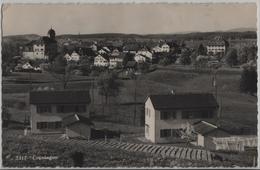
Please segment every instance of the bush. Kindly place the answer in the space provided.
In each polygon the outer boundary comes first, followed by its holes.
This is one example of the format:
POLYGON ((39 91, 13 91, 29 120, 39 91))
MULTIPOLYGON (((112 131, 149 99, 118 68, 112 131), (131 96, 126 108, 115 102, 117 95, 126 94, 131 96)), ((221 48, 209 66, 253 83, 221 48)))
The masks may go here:
POLYGON ((240 84, 240 91, 243 92, 252 94, 257 92, 257 73, 255 69, 251 68, 245 68, 242 73, 241 75, 240 84))

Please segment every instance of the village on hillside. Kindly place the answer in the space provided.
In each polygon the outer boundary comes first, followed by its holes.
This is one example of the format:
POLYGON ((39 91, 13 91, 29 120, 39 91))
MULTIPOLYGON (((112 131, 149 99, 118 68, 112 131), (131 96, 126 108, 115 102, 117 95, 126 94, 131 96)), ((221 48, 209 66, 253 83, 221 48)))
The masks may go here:
POLYGON ((230 167, 256 167, 258 158, 257 151, 258 142, 257 127, 257 37, 256 31, 244 31, 200 32, 177 34, 109 34, 61 34, 56 26, 51 26, 42 36, 33 34, 2 36, 2 161, 3 167, 112 167, 230 167))
MULTIPOLYGON (((249 149, 250 154, 257 145, 256 126, 234 121, 229 122, 232 115, 238 111, 225 94, 227 89, 234 90, 230 85, 231 78, 223 79, 226 75, 242 78, 244 74, 252 74, 252 70, 256 70, 256 39, 240 40, 227 40, 220 35, 198 44, 197 48, 190 48, 184 41, 180 42, 160 40, 139 42, 105 41, 85 41, 79 38, 56 40, 56 32, 52 27, 44 36, 18 47, 17 54, 11 58, 4 68, 3 83, 3 127, 8 136, 10 131, 16 131, 17 135, 36 140, 46 139, 55 142, 83 145, 87 144, 122 149, 128 151, 138 151, 171 157, 193 160, 232 162, 229 152, 245 153, 249 149), (201 87, 193 88, 178 87, 168 76, 174 76, 173 79, 189 79, 192 84, 192 80, 200 76, 204 78, 198 80, 201 87), (242 50, 239 54, 235 46, 242 50), (158 80, 152 80, 156 75, 158 80), (162 80, 166 73, 166 80, 162 80), (159 83, 165 83, 164 87, 159 83)), ((246 99, 254 102, 250 105, 256 105, 256 82, 254 87, 242 87, 240 79, 240 90, 246 99)), ((252 156, 248 159, 250 167, 256 160, 256 156, 252 156)), ((252 110, 252 120, 257 112, 254 106, 252 110)), ((255 81, 256 77, 251 80, 245 76, 246 81, 255 81)), ((3 163, 9 164, 8 159, 3 163)))

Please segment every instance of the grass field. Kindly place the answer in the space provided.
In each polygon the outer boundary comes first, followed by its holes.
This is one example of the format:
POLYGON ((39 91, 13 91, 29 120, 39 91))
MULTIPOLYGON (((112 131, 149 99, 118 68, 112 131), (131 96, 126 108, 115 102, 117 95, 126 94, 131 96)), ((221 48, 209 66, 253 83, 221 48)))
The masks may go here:
MULTIPOLYGON (((136 86, 137 103, 143 103, 148 95, 153 94, 169 94, 173 89, 177 92, 205 92, 214 93, 215 91, 212 85, 212 75, 205 73, 182 72, 169 69, 159 69, 153 72, 145 74, 139 76, 137 81, 131 80, 121 80, 123 85, 120 89, 120 93, 119 96, 109 98, 109 104, 105 108, 105 114, 108 118, 108 120, 116 120, 119 122, 132 122, 135 107, 133 103, 134 101, 134 92, 136 86)), ((257 98, 246 94, 239 93, 239 84, 240 74, 232 71, 228 74, 217 74, 217 78, 218 94, 217 98, 219 103, 222 107, 221 115, 223 120, 241 125, 249 126, 256 130, 257 118, 257 98)), ((22 84, 12 83, 3 83, 3 103, 8 105, 9 109, 15 120, 24 119, 24 114, 28 113, 28 93, 30 88, 30 84, 22 84), (21 107, 22 103, 26 103, 26 106, 21 107)), ((68 84, 68 89, 89 89, 91 84, 90 78, 81 76, 78 78, 82 81, 73 81, 68 84)), ((96 114, 104 116, 102 106, 102 96, 99 95, 97 87, 95 85, 94 94, 92 100, 96 114)), ((62 84, 57 83, 37 83, 31 85, 34 87, 52 85, 59 88, 62 84)), ((136 106, 137 110, 137 122, 140 121, 140 117, 143 112, 142 105, 139 104, 136 106)), ((35 74, 33 79, 37 80, 41 79, 43 81, 49 80, 49 76, 43 75, 35 74)), ((21 79, 25 79, 29 76, 24 74, 15 74, 14 77, 21 79)), ((10 79, 8 76, 5 80, 10 79)), ((78 80, 75 77, 74 80, 78 80)))
MULTIPOLYGON (((217 167, 221 166, 230 167, 234 164, 229 161, 219 162, 221 161, 214 161, 210 163, 205 161, 197 161, 168 158, 163 157, 144 153, 139 153, 129 152, 117 149, 112 149, 94 146, 88 146, 84 147, 79 145, 68 144, 64 144, 52 142, 47 142, 26 137, 19 135, 19 133, 12 130, 8 130, 3 132, 3 145, 2 143, 3 151, 3 155, 2 159, 4 167, 49 167, 71 167, 74 165, 71 156, 72 153, 77 152, 75 151, 84 153, 83 167, 217 167), (49 157, 52 156, 57 158, 50 160, 43 159, 41 160, 35 158, 42 157, 49 157)), ((241 165, 247 166, 251 166, 243 164, 241 165)), ((235 164, 239 166, 236 162, 235 164)))

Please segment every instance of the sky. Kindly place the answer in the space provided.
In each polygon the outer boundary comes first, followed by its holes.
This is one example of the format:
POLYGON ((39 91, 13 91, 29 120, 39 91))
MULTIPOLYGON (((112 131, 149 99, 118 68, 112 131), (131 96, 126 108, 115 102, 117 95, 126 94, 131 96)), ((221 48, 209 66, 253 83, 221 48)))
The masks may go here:
POLYGON ((257 9, 256 4, 252 3, 243 4, 233 3, 228 4, 47 4, 5 4, 3 7, 3 18, 2 22, 3 36, 10 35, 31 34, 46 35, 51 26, 58 35, 63 34, 73 34, 112 33, 158 34, 163 33, 163 34, 185 32, 194 32, 223 31, 236 28, 256 28, 257 18, 257 9))

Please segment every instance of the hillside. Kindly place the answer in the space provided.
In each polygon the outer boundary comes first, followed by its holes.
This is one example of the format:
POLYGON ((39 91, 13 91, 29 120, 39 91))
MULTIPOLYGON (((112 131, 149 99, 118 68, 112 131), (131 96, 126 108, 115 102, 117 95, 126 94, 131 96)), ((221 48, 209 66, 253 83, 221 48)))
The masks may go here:
MULTIPOLYGON (((256 39, 257 35, 255 31, 249 31, 241 32, 241 29, 240 29, 229 32, 221 32, 223 31, 215 32, 195 32, 191 33, 163 34, 148 34, 144 35, 136 34, 111 33, 93 34, 67 34, 57 35, 57 40, 68 39, 145 39, 158 39, 179 40, 206 40, 211 39, 216 36, 220 35, 227 39, 229 38, 233 39, 234 38, 255 39, 256 39)), ((40 38, 40 36, 39 35, 31 34, 28 34, 24 35, 4 36, 3 39, 4 42, 13 41, 31 41, 40 38)))

